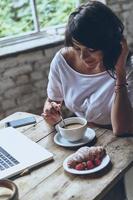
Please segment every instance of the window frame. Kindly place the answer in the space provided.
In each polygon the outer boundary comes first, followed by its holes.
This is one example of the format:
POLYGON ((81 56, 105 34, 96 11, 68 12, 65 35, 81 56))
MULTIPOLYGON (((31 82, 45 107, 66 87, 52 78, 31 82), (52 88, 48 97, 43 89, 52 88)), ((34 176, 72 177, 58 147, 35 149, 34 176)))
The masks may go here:
MULTIPOLYGON (((36 4, 36 0, 30 0, 31 7, 32 9, 33 21, 35 29, 34 31, 30 31, 25 33, 21 33, 20 35, 7 36, 2 38, 0 38, 0 58, 20 53, 21 52, 30 51, 36 49, 44 48, 48 48, 52 47, 56 45, 60 45, 64 43, 64 33, 66 24, 61 24, 54 26, 50 26, 46 28, 42 29, 40 29, 40 25, 39 24, 37 8, 36 4), (53 34, 50 33, 53 32, 53 34)), ((80 4, 81 0, 77 0, 75 6, 76 7, 78 7, 80 4)), ((105 4, 107 3, 106 0, 98 0, 105 4)), ((84 0, 85 3, 88 0, 84 0)))
MULTIPOLYGON (((27 42, 32 40, 36 40, 41 38, 44 37, 54 36, 55 38, 58 35, 62 36, 63 35, 59 32, 64 32, 60 30, 65 30, 65 25, 67 24, 61 24, 53 26, 50 26, 46 28, 42 29, 40 27, 39 19, 38 14, 36 2, 36 0, 29 0, 30 5, 31 9, 33 22, 34 30, 32 31, 28 31, 28 32, 10 36, 7 36, 0 38, 0 48, 5 47, 11 45, 15 45, 19 43, 27 42), (50 34, 50 32, 53 32, 53 34, 50 34), (53 31, 50 31, 51 30, 53 31)), ((80 4, 80 0, 77 0, 75 7, 79 6, 80 4)))

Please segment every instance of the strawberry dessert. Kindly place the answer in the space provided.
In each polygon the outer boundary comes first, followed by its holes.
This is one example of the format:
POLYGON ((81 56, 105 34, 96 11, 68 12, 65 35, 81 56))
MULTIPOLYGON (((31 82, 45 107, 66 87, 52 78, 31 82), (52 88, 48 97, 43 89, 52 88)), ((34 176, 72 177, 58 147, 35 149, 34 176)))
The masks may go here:
POLYGON ((94 168, 100 165, 102 161, 103 158, 105 157, 106 153, 105 149, 101 146, 94 147, 90 147, 84 146, 86 147, 82 147, 75 152, 72 156, 73 157, 70 157, 67 163, 68 167, 71 168, 81 171, 82 170, 89 170, 94 168))

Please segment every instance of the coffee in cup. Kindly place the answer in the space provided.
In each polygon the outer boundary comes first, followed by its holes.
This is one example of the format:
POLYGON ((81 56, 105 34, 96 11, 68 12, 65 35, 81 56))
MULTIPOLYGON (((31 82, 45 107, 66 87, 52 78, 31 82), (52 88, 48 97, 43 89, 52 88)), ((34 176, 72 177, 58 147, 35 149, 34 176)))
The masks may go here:
POLYGON ((73 124, 68 124, 63 127, 63 128, 68 129, 73 129, 82 127, 83 125, 79 123, 71 123, 73 124))
POLYGON ((17 200, 19 199, 18 190, 17 186, 16 185, 13 181, 7 179, 4 179, 0 180, 0 200, 17 200))
POLYGON ((70 117, 72 118, 68 118, 64 119, 65 125, 65 127, 63 122, 61 122, 59 123, 58 126, 59 131, 62 137, 71 142, 74 142, 80 140, 84 137, 87 127, 87 120, 81 117, 70 117))

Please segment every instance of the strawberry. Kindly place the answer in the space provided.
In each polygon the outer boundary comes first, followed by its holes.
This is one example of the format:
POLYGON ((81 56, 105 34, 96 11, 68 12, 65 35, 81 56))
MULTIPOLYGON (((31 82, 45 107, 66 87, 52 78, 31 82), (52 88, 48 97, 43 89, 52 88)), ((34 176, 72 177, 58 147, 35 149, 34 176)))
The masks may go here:
POLYGON ((84 170, 87 166, 87 163, 86 162, 82 162, 83 166, 84 164, 84 170))
POLYGON ((94 168, 95 167, 93 161, 92 160, 88 160, 87 163, 87 168, 88 170, 94 168))
POLYGON ((85 169, 85 165, 82 163, 80 163, 76 165, 75 168, 77 170, 84 170, 85 169))
POLYGON ((95 166, 99 166, 101 164, 101 160, 97 158, 94 160, 95 166))

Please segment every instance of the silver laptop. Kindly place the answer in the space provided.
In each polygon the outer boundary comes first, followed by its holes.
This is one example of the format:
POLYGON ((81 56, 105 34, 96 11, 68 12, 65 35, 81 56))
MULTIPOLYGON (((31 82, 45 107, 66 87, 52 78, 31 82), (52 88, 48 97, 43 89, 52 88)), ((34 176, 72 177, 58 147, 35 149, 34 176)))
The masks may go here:
POLYGON ((12 177, 13 176, 23 172, 25 169, 29 169, 47 161, 53 159, 53 154, 49 152, 49 151, 42 147, 38 144, 32 141, 15 129, 11 127, 9 127, 0 130, 0 179, 12 177))

